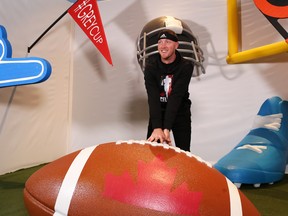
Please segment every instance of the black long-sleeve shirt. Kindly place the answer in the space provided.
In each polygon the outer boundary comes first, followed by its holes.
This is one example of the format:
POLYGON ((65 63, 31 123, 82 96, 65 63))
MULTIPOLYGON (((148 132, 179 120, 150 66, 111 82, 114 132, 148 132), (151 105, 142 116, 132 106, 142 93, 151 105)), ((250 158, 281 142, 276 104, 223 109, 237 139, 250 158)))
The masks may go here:
POLYGON ((189 61, 183 58, 177 50, 176 53, 176 58, 174 62, 170 64, 166 64, 162 62, 159 55, 152 57, 150 57, 146 64, 144 72, 145 85, 148 97, 149 113, 153 129, 157 128, 168 129, 170 130, 172 128, 174 121, 177 116, 185 113, 190 112, 191 102, 189 98, 189 94, 188 90, 190 81, 192 76, 194 65, 189 61))

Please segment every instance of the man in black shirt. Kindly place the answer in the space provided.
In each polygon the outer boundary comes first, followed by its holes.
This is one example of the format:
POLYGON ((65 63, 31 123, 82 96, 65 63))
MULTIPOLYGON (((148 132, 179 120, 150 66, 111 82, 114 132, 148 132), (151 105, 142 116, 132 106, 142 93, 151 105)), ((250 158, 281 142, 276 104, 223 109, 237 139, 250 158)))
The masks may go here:
POLYGON ((148 58, 144 72, 145 85, 148 97, 149 111, 149 122, 147 136, 148 141, 165 143, 171 145, 170 130, 172 130, 176 146, 186 151, 190 151, 191 131, 191 103, 188 90, 193 71, 194 65, 189 61, 184 59, 176 49, 177 49, 179 45, 177 35, 171 30, 165 29, 160 32, 158 36, 158 54, 148 58))

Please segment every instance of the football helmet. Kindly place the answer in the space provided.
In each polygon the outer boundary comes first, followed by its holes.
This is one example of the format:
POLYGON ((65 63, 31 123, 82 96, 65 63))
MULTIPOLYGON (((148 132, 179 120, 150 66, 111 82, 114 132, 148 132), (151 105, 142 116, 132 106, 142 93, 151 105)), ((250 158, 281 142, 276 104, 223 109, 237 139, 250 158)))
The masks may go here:
POLYGON ((178 50, 183 57, 193 62, 196 67, 196 73, 193 73, 193 77, 202 75, 200 74, 205 74, 205 70, 203 64, 204 59, 203 52, 200 47, 197 39, 190 29, 187 24, 182 21, 181 20, 171 16, 163 16, 152 20, 145 25, 137 39, 137 59, 142 71, 144 71, 145 67, 145 62, 149 57, 158 53, 157 47, 158 43, 157 38, 159 32, 164 29, 168 29, 172 30, 177 34, 178 38, 179 45, 178 50))

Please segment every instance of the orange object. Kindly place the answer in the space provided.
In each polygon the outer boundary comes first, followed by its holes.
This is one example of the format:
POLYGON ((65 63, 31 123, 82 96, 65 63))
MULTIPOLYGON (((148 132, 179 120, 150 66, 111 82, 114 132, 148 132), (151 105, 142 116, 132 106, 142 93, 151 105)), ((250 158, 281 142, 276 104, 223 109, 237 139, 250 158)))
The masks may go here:
POLYGON ((26 183, 24 191, 24 201, 30 215, 79 215, 83 216, 112 215, 151 215, 155 216, 184 215, 206 216, 211 215, 232 216, 251 215, 255 216, 260 215, 254 205, 223 175, 206 162, 188 152, 167 145, 142 141, 125 141, 121 142, 112 142, 90 147, 67 155, 45 166, 30 176, 26 183))

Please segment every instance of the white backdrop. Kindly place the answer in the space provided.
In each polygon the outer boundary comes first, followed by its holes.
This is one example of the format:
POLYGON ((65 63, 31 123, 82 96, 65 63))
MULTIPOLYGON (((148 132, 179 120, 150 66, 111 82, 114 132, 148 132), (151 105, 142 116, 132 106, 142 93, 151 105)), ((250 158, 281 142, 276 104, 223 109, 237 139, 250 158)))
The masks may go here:
POLYGON ((71 3, 64 1, 51 0, 47 1, 39 0, 32 1, 26 0, 0 0, 0 25, 5 26, 13 51, 13 57, 35 56, 47 59, 52 64, 52 74, 46 82, 40 84, 5 88, 0 89, 0 174, 13 171, 21 168, 28 167, 50 161, 66 154, 69 141, 70 126, 69 119, 71 115, 70 111, 71 83, 71 34, 73 25, 68 15, 50 31, 31 51, 28 56, 27 49, 57 17, 61 15, 71 3))
MULTIPOLYGON (((288 72, 287 53, 253 63, 230 65, 226 64, 227 46, 227 0, 181 0, 176 2, 172 0, 112 0, 98 2, 99 7, 114 66, 110 66, 68 14, 52 28, 50 32, 33 48, 30 54, 47 59, 53 66, 52 76, 44 83, 31 86, 18 86, 13 96, 13 88, 0 89, 0 112, 1 116, 0 141, 0 174, 22 168, 50 161, 75 150, 96 144, 123 139, 145 139, 148 116, 146 95, 142 73, 136 59, 136 39, 145 24, 155 18, 167 15, 176 17, 187 23, 197 37, 204 52, 206 74, 192 80, 190 86, 192 105, 192 136, 191 151, 208 161, 215 162, 233 148, 250 130, 253 120, 261 105, 268 98, 276 95, 288 100, 287 82, 288 72)), ((65 0, 0 0, 0 24, 5 26, 14 52, 13 57, 22 57, 26 55, 28 46, 56 19, 72 4, 65 0)), ((274 28, 255 7, 252 0, 241 0, 241 8, 242 42, 241 46, 243 50, 283 40, 274 28)), ((287 28, 288 24, 285 19, 283 23, 287 28)))

